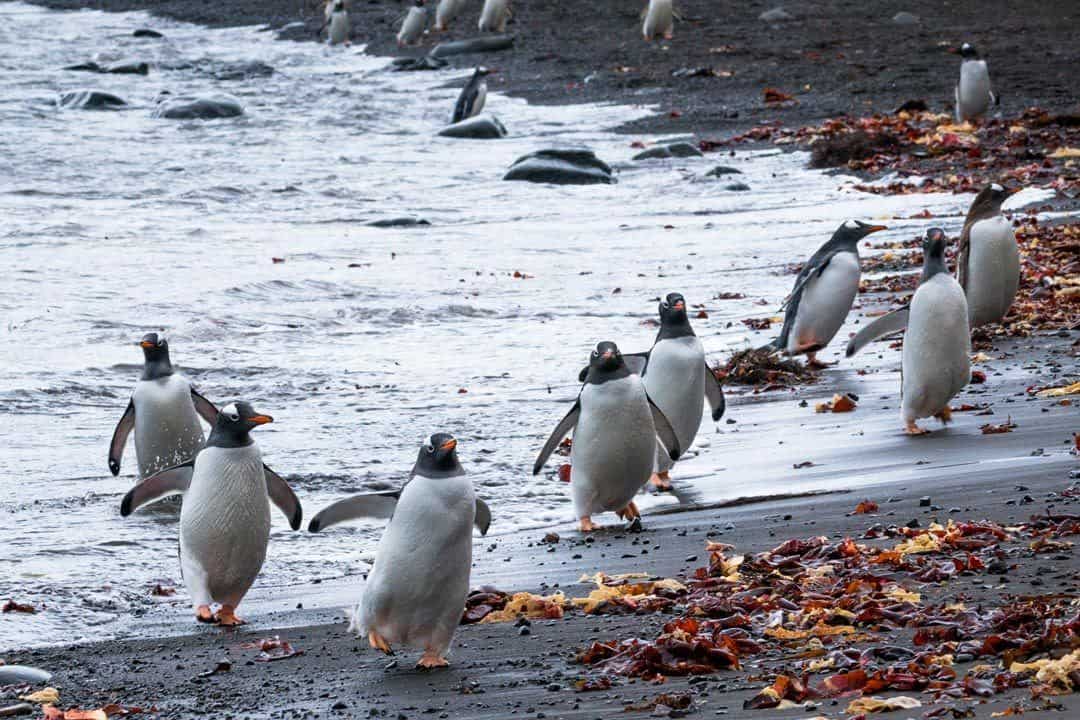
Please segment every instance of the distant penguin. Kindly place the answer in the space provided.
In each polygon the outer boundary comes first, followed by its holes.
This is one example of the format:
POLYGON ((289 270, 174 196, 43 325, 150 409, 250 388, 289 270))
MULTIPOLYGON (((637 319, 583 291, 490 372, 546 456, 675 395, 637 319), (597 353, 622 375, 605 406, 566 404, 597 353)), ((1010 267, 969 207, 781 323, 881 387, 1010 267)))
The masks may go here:
POLYGON ((427 22, 427 10, 425 6, 425 0, 415 0, 414 6, 410 8, 403 21, 397 37, 398 46, 413 45, 417 44, 421 41, 427 22))
POLYGON ((335 0, 327 6, 328 43, 332 45, 343 44, 350 45, 350 25, 348 12, 344 0, 335 0))
POLYGON ((1001 213, 1001 205, 1010 194, 1002 186, 995 183, 983 188, 974 199, 968 213, 961 233, 957 258, 957 280, 965 291, 968 307, 970 326, 975 328, 985 324, 1000 322, 1007 314, 1015 298, 1020 283, 1020 258, 1014 231, 1010 223, 1001 213))
POLYGON ((673 35, 674 15, 673 0, 649 0, 643 23, 643 36, 645 40, 650 42, 654 39, 661 36, 665 39, 672 39, 673 35))
MULTIPOLYGON (((623 355, 628 368, 642 376, 646 392, 671 423, 679 440, 679 445, 684 451, 691 446, 701 425, 705 398, 709 402, 713 422, 718 421, 724 413, 725 401, 721 384, 707 364, 702 343, 696 336, 689 322, 685 300, 680 293, 671 293, 659 304, 660 328, 651 350, 645 353, 623 355)), ((669 471, 674 463, 668 456, 667 449, 658 444, 654 472, 649 481, 660 490, 671 490, 669 471)), ((584 380, 588 367, 579 379, 584 380)))
POLYGON ((121 515, 126 517, 141 506, 169 495, 183 494, 180 521, 180 558, 183 577, 198 621, 233 626, 244 623, 235 614, 236 608, 258 575, 265 559, 271 524, 268 498, 284 512, 294 530, 301 526, 302 508, 294 493, 280 476, 263 464, 260 450, 249 435, 253 428, 271 422, 273 418, 257 413, 247 402, 237 402, 222 408, 205 447, 194 460, 153 475, 128 493, 121 503, 121 515))
POLYGON ((590 517, 597 512, 612 511, 631 521, 641 516, 632 498, 648 481, 653 469, 658 436, 674 461, 681 453, 681 445, 673 427, 658 406, 650 399, 640 376, 630 371, 615 343, 606 341, 598 344, 592 353, 581 390, 573 407, 556 427, 542 449, 533 467, 533 475, 537 474, 566 435, 573 429, 571 452, 571 488, 575 512, 583 533, 597 529, 590 517))
POLYGON ((417 667, 430 668, 448 666, 446 655, 466 604, 472 559, 472 525, 485 535, 492 519, 486 503, 475 497, 472 485, 456 455, 457 441, 449 434, 437 433, 422 447, 406 484, 400 490, 357 495, 337 502, 322 511, 310 522, 309 531, 318 532, 338 523, 361 517, 390 518, 390 522, 380 540, 361 600, 352 615, 350 630, 366 637, 372 647, 390 655, 397 644, 424 649, 417 667))
POLYGON ((451 122, 456 123, 477 115, 481 112, 486 102, 487 86, 485 77, 489 74, 489 70, 483 67, 477 67, 473 75, 462 89, 457 100, 451 122))
POLYGON ((114 476, 120 473, 122 455, 129 435, 134 429, 136 454, 140 478, 145 478, 160 470, 191 460, 203 446, 204 436, 199 416, 213 426, 218 414, 214 405, 196 391, 184 376, 176 372, 171 364, 167 339, 154 332, 145 335, 139 343, 144 355, 144 367, 128 405, 114 431, 108 452, 108 466, 114 476))
POLYGON ((506 31, 506 25, 512 14, 509 7, 509 0, 485 0, 483 8, 478 23, 478 27, 481 32, 491 32, 502 33, 506 31))
POLYGON ((960 79, 954 90, 955 104, 955 113, 957 122, 978 118, 986 113, 993 106, 1000 104, 1000 98, 993 93, 986 61, 982 59, 976 49, 968 43, 964 43, 960 52, 962 59, 960 71, 960 79))
POLYGON ((811 257, 797 277, 793 290, 780 308, 786 312, 781 334, 770 346, 792 355, 806 353, 808 367, 825 368, 825 363, 817 361, 816 354, 828 345, 843 324, 857 294, 861 273, 857 243, 870 234, 888 228, 880 225, 871 225, 855 220, 848 220, 839 227, 830 239, 811 257))
POLYGON ((949 403, 970 380, 970 341, 967 304, 961 286, 948 272, 944 259, 946 236, 940 228, 930 228, 923 242, 924 264, 920 283, 909 305, 879 318, 859 332, 849 343, 846 352, 849 357, 871 341, 906 329, 903 342, 901 374, 902 416, 907 434, 920 435, 929 432, 915 424, 918 419, 934 416, 946 423, 952 419, 949 403))
POLYGON ((440 32, 447 30, 450 24, 463 10, 467 0, 440 0, 436 9, 436 17, 433 29, 440 32))

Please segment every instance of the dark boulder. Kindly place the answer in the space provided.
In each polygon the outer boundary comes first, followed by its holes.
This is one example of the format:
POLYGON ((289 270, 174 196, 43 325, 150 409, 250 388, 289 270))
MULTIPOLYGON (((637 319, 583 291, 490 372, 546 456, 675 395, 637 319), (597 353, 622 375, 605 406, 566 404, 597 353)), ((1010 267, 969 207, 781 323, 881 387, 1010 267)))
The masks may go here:
POLYGON ((378 228, 394 228, 407 227, 430 226, 430 222, 424 219, 410 216, 399 217, 380 219, 367 223, 368 226, 378 228))
POLYGON ((152 38, 156 39, 161 38, 165 38, 163 34, 155 30, 144 28, 140 28, 133 31, 132 36, 138 38, 152 38))
POLYGON ((167 94, 160 98, 158 106, 154 111, 153 116, 159 118, 184 120, 195 119, 217 119, 237 117, 244 114, 244 110, 238 100, 229 95, 221 94, 202 96, 174 96, 167 94))
POLYGON ((464 40, 441 43, 437 45, 431 50, 430 55, 436 58, 443 58, 451 56, 469 54, 502 51, 513 47, 515 40, 514 35, 498 35, 487 37, 481 37, 464 40))
POLYGON ((17 684, 40 685, 46 683, 52 678, 52 674, 46 671, 34 667, 17 665, 4 665, 0 667, 0 686, 13 685, 17 684))
POLYGON ((729 166, 724 166, 717 166, 707 172, 705 176, 712 177, 719 177, 731 174, 742 174, 742 171, 729 166))
POLYGON ((417 58, 398 58, 392 61, 393 70, 397 72, 406 71, 415 71, 438 70, 448 66, 448 61, 428 55, 417 58))
POLYGON ((698 148, 691 143, 687 142, 677 142, 664 145, 658 145, 647 149, 633 157, 635 161, 639 160, 677 157, 681 158, 692 157, 700 157, 704 155, 698 148))
POLYGON ((480 115, 449 125, 438 133, 439 136, 459 138, 482 139, 497 139, 507 136, 507 130, 495 116, 489 115, 480 115))
POLYGON ((592 150, 542 150, 523 156, 514 162, 503 179, 510 180, 557 184, 586 184, 613 183, 612 170, 608 165, 596 157, 592 150))
POLYGON ((106 74, 132 74, 147 75, 149 72, 149 64, 145 62, 133 60, 123 60, 118 62, 102 65, 92 61, 65 67, 64 70, 90 72, 106 74))
POLYGON ((122 98, 107 92, 96 90, 85 89, 65 92, 60 95, 59 102, 60 107, 68 109, 98 110, 113 109, 126 107, 127 103, 122 98))

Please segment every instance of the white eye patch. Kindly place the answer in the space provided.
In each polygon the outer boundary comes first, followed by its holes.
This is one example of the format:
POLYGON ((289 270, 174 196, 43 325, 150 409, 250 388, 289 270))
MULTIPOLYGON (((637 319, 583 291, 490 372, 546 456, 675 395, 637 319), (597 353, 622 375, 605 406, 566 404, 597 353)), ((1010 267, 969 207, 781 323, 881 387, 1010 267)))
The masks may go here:
POLYGON ((856 229, 858 226, 857 220, 849 219, 843 223, 843 227, 850 229, 856 229))
POLYGON ((235 403, 231 403, 225 407, 220 411, 230 419, 235 421, 235 420, 239 419, 239 415, 238 410, 235 403))
POLYGON ((1000 185, 996 183, 995 183, 991 185, 991 189, 996 192, 1001 192, 1005 189, 1000 185))

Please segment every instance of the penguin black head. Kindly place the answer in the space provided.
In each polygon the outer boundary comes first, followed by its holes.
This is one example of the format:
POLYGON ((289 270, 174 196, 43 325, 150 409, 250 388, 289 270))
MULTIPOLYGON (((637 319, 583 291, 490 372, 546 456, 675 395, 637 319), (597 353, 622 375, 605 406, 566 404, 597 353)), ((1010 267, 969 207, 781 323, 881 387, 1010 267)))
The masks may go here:
POLYGON ((425 7, 425 0, 415 0, 415 6, 421 8, 425 7))
POLYGON ((979 59, 979 54, 976 48, 972 45, 968 43, 964 43, 960 50, 961 57, 965 59, 979 59))
POLYGON ((335 0, 333 7, 334 12, 340 12, 345 10, 344 0, 335 0))
POLYGON ((171 375, 173 371, 170 359, 168 342, 166 338, 155 333, 147 333, 138 344, 142 348, 144 356, 144 367, 142 379, 150 380, 171 375))
POLYGON ((457 443, 456 439, 450 433, 436 433, 431 435, 427 443, 421 447, 411 474, 431 478, 449 477, 463 475, 465 471, 460 464, 456 451, 457 443))
POLYGON ((854 246, 861 240, 870 234, 888 229, 882 225, 872 225, 853 219, 849 219, 840 225, 830 240, 830 244, 845 246, 854 246))
POLYGON ((481 77, 490 75, 492 71, 488 68, 483 66, 479 66, 475 68, 474 74, 481 77))
POLYGON ((658 308, 661 325, 657 340, 674 338, 695 335, 689 323, 685 298, 679 293, 670 293, 659 304, 658 308))
POLYGON ((999 213, 1003 203, 1011 194, 1008 190, 998 183, 993 183, 983 188, 976 196, 969 212, 969 217, 986 217, 999 213))
POLYGON ((949 273, 945 261, 945 251, 948 240, 944 231, 937 227, 932 227, 926 231, 922 244, 924 259, 922 283, 940 273, 949 273))
POLYGON ((622 355, 615 343, 610 341, 603 341, 597 344, 591 355, 589 367, 590 375, 594 373, 610 373, 615 371, 624 366, 622 355))
POLYGON ((250 431, 256 427, 273 422, 273 418, 268 415, 257 413, 250 403, 238 401, 221 408, 207 443, 207 447, 218 447, 231 448, 247 446, 253 442, 249 435, 250 431))

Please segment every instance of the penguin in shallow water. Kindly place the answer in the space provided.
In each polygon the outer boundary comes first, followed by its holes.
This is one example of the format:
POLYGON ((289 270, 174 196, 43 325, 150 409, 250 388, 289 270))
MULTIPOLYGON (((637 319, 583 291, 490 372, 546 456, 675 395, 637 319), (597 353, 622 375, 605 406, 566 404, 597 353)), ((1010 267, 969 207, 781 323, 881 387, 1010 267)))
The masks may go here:
POLYGON ((125 411, 115 429, 109 446, 108 465, 113 475, 119 475, 123 453, 129 434, 134 431, 139 477, 145 478, 160 470, 185 462, 193 458, 203 446, 204 436, 199 416, 213 426, 218 412, 214 405, 201 395, 182 374, 176 372, 171 364, 167 339, 155 333, 147 333, 139 343, 144 355, 143 371, 125 411))
POLYGON ((797 277, 793 290, 780 309, 786 311, 780 336, 769 345, 774 348, 792 355, 806 353, 808 367, 822 368, 827 365, 816 360, 816 354, 828 345, 844 323, 858 290, 861 273, 857 243, 869 234, 888 229, 884 226, 867 224, 856 220, 847 220, 838 228, 830 239, 811 257, 797 277))
POLYGON ((272 422, 272 417, 258 413, 247 402, 235 402, 221 409, 205 448, 191 461, 153 475, 131 490, 121 502, 121 515, 126 517, 143 505, 169 495, 183 494, 180 521, 180 559, 183 578, 199 621, 234 626, 242 623, 235 610, 258 575, 265 559, 271 524, 269 505, 271 501, 284 512, 294 530, 300 528, 303 510, 294 493, 284 480, 262 462, 261 452, 248 433, 256 427, 272 422))
POLYGON ((502 33, 506 31, 506 26, 508 21, 512 15, 509 5, 509 0, 485 0, 478 24, 478 29, 482 32, 489 32, 502 33))
POLYGON ((1000 322, 1008 312, 1018 291, 1020 279, 1020 258, 1014 231, 1010 223, 1001 213, 1001 206, 1010 193, 1001 185, 994 183, 982 189, 975 197, 969 210, 961 233, 957 258, 956 276, 967 297, 970 327, 975 328, 988 323, 1000 322))
POLYGON ((436 433, 421 449, 408 481, 401 490, 357 495, 331 505, 313 517, 308 530, 316 533, 335 524, 361 517, 390 518, 389 525, 381 538, 361 601, 353 612, 350 630, 367 637, 370 646, 390 655, 398 644, 424 649, 418 667, 429 668, 448 666, 446 655, 463 612, 468 592, 472 557, 472 528, 475 523, 483 536, 492 522, 487 504, 477 498, 456 453, 457 440, 447 433, 436 433))
POLYGON ((682 452, 679 440, 671 423, 658 406, 650 399, 640 376, 630 371, 615 343, 606 341, 598 344, 592 353, 581 390, 573 407, 558 424, 543 447, 533 467, 533 475, 537 474, 566 435, 573 429, 570 482, 575 511, 582 533, 597 529, 590 517, 597 512, 612 511, 632 521, 641 518, 633 498, 648 481, 652 472, 658 437, 674 461, 682 452))
POLYGON ((415 0, 414 6, 410 8, 403 21, 397 37, 398 46, 413 45, 418 44, 422 38, 427 22, 427 10, 425 6, 425 0, 415 0))
POLYGON ((453 20, 460 14, 464 7, 466 0, 440 0, 436 10, 436 17, 433 29, 439 32, 446 31, 453 20))
POLYGON ((985 114, 992 107, 1000 104, 1000 99, 992 90, 987 64, 972 45, 964 42, 960 52, 962 59, 960 71, 960 79, 954 90, 956 121, 961 122, 977 118, 985 114))
POLYGON ((334 0, 326 5, 326 21, 324 27, 328 28, 328 41, 330 45, 343 44, 348 46, 350 42, 350 21, 345 0, 334 0))
MULTIPOLYGON (((719 421, 725 410, 725 400, 720 382, 706 363, 703 345, 696 336, 689 322, 685 299, 680 293, 671 293, 659 304, 660 328, 653 346, 649 352, 623 355, 627 368, 643 376, 645 391, 671 423, 684 451, 691 446, 701 425, 704 408, 704 400, 708 400, 713 421, 719 421)), ((671 490, 669 472, 674 463, 663 446, 658 444, 654 472, 649 481, 660 490, 671 490)), ((582 372, 582 381, 588 369, 582 372)))
POLYGON ((463 88, 457 100, 452 118, 453 124, 477 115, 481 112, 486 102, 487 84, 485 79, 490 71, 483 67, 477 67, 473 75, 463 88))
POLYGON ((923 242, 924 264, 920 283, 909 305, 879 318, 859 332, 848 344, 846 353, 849 357, 873 340, 905 330, 901 370, 902 416, 907 434, 920 435, 929 432, 915 424, 918 419, 934 416, 947 424, 951 419, 950 402, 970 380, 970 340, 967 303, 962 288, 949 273, 945 261, 946 235, 940 228, 930 228, 923 242))
POLYGON ((643 38, 649 42, 658 37, 666 39, 672 39, 673 35, 674 15, 673 0, 649 0, 643 23, 643 38))

